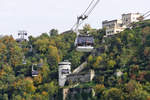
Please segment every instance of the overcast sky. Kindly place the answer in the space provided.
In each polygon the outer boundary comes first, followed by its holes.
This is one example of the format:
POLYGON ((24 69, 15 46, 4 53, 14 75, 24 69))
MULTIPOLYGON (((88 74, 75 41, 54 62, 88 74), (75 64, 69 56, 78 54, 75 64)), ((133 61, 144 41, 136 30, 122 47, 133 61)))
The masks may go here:
MULTIPOLYGON (((7 34, 12 34, 16 37, 18 30, 25 30, 31 35, 37 36, 44 32, 48 32, 53 28, 58 29, 60 33, 61 32, 65 31, 71 28, 76 21, 76 17, 80 15, 87 7, 91 1, 92 0, 0 0, 0 34, 6 35, 7 34)), ((150 0, 101 0, 93 12, 85 22, 84 24, 86 23, 90 24, 93 28, 101 28, 101 22, 104 20, 109 20, 121 18, 121 14, 125 13, 136 12, 144 13, 150 10, 150 0)))

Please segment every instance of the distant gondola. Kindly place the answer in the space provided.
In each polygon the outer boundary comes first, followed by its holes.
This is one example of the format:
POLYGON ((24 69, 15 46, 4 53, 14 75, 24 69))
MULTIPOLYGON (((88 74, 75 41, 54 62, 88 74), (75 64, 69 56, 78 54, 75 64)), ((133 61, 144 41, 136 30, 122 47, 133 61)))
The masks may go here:
POLYGON ((38 76, 39 72, 35 70, 33 71, 32 72, 32 77, 38 76))
POLYGON ((34 68, 36 66, 37 68, 37 64, 33 64, 32 67, 32 77, 38 76, 39 73, 37 69, 36 71, 34 68))

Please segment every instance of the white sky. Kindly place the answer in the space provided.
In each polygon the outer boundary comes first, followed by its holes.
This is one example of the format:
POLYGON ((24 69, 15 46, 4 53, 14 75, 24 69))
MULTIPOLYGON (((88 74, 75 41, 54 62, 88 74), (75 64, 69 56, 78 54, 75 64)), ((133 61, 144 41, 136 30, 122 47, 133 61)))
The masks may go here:
MULTIPOLYGON (((18 30, 25 30, 31 35, 37 36, 44 32, 48 32, 53 28, 58 29, 60 33, 61 32, 65 31, 71 28, 72 26, 76 21, 76 17, 83 13, 91 1, 92 0, 0 0, 0 34, 6 35, 7 34, 12 34, 16 37, 18 30)), ((150 10, 150 0, 101 0, 99 4, 98 4, 96 8, 88 19, 85 23, 91 24, 90 25, 94 28, 100 28, 102 20, 109 20, 121 18, 121 14, 130 12, 133 13, 137 12, 144 13, 150 10)))

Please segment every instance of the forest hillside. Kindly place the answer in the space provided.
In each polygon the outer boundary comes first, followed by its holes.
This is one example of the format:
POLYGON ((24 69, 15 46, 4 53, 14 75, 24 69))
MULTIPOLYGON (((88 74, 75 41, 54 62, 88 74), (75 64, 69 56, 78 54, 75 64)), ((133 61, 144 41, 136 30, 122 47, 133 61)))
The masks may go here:
POLYGON ((79 98, 77 100, 150 100, 150 19, 142 22, 134 23, 133 24, 131 29, 127 29, 119 34, 109 37, 104 37, 105 33, 105 29, 92 29, 89 25, 85 25, 81 31, 81 33, 89 32, 89 34, 93 35, 95 40, 95 44, 94 45, 95 49, 104 48, 103 52, 96 51, 93 56, 91 53, 83 53, 75 51, 74 42, 76 34, 70 31, 60 34, 59 35, 57 29, 53 29, 48 33, 44 33, 37 37, 29 36, 27 41, 23 41, 18 43, 12 36, 1 36, 0 39, 0 100, 60 100, 58 81, 58 62, 65 60, 69 60, 72 64, 71 70, 73 70, 85 61, 88 60, 87 69, 92 69, 95 71, 96 75, 93 81, 90 83, 79 85, 82 89, 85 85, 93 88, 95 92, 95 96, 90 95, 85 97, 85 95, 79 94, 75 97, 79 98), (33 65, 39 73, 37 77, 32 77, 32 69, 33 65))

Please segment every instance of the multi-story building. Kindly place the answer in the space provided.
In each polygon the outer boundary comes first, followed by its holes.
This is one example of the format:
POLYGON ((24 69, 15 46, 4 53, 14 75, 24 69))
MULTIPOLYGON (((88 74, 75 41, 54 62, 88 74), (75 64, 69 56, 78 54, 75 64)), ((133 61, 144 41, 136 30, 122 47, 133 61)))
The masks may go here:
POLYGON ((104 28, 106 28, 106 36, 113 35, 118 33, 124 30, 125 28, 124 26, 123 28, 122 20, 117 20, 107 21, 108 20, 102 22, 103 25, 101 26, 104 28))
POLYGON ((102 22, 102 27, 105 28, 106 28, 106 35, 104 36, 108 36, 113 35, 119 33, 125 29, 125 28, 129 28, 130 24, 133 22, 138 22, 138 21, 137 17, 138 18, 142 15, 139 13, 129 13, 127 14, 122 14, 122 19, 117 20, 113 20, 109 21, 106 20, 102 22))
POLYGON ((125 24, 128 28, 129 26, 132 22, 138 22, 139 21, 138 18, 142 15, 139 13, 130 13, 126 14, 122 14, 122 22, 124 26, 125 24))

